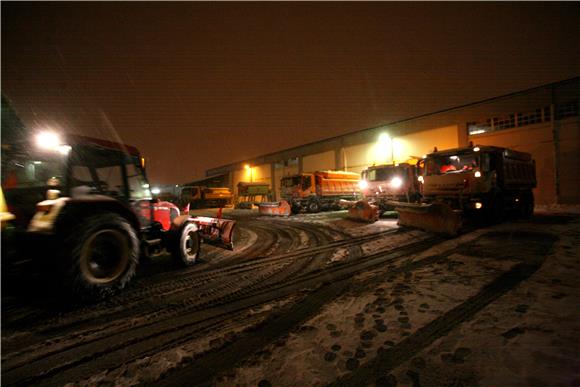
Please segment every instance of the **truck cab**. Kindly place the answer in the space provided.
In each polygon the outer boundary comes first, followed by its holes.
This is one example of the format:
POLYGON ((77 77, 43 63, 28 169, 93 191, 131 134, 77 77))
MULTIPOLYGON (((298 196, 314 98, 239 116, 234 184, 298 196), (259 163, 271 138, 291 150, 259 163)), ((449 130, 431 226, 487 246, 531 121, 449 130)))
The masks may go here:
POLYGON ((418 202, 420 199, 420 184, 418 180, 418 170, 417 161, 404 163, 371 166, 362 171, 359 185, 364 198, 371 204, 377 205, 381 211, 393 210, 392 206, 388 204, 388 201, 406 202, 418 202))
POLYGON ((533 196, 532 189, 536 187, 535 164, 530 155, 526 153, 504 148, 492 146, 469 146, 467 147, 433 152, 425 157, 425 168, 424 173, 421 177, 424 200, 429 201, 439 200, 447 202, 457 208, 463 210, 477 210, 498 208, 519 207, 523 213, 529 214, 533 209, 533 196))

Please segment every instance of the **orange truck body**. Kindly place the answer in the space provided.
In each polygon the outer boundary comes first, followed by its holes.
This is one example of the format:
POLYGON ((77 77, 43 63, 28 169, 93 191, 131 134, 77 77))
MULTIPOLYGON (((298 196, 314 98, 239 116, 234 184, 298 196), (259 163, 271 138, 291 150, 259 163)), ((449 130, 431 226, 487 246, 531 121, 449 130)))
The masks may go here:
POLYGON ((290 203, 293 212, 298 212, 305 208, 308 212, 317 212, 323 209, 338 209, 340 200, 356 200, 360 195, 360 190, 358 183, 360 178, 358 174, 350 172, 336 171, 317 171, 310 173, 304 173, 281 178, 281 194, 282 198, 290 203))

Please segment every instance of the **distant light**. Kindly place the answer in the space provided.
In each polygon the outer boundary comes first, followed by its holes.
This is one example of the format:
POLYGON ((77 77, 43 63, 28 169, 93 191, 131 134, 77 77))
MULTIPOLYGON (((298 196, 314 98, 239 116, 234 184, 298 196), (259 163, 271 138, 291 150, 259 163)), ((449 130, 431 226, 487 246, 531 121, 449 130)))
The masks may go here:
POLYGON ((33 164, 38 165, 42 164, 42 162, 40 161, 33 161, 33 164))
POLYGON ((476 171, 474 175, 477 179, 478 178, 481 177, 481 173, 480 171, 476 171))
POLYGON ((476 152, 480 151, 480 148, 479 147, 475 147, 474 146, 473 151, 476 152))
POLYGON ((179 187, 178 183, 177 185, 176 183, 175 187, 179 187))
POLYGON ((143 185, 142 183, 142 188, 148 188, 151 186, 149 184, 145 183, 143 185))
POLYGON ((470 135, 474 135, 481 134, 487 132, 484 130, 476 130, 471 132, 470 131, 470 135))
POLYGON ((422 175, 420 175, 419 177, 418 175, 418 180, 420 183, 424 183, 424 179, 422 175))
POLYGON ((155 195, 159 194, 162 191, 159 188, 155 187, 151 189, 151 193, 155 195))
POLYGON ((449 157, 451 158, 449 159, 453 160, 457 160, 459 157, 455 155, 449 157))
POLYGON ((40 149, 54 150, 58 148, 61 143, 60 137, 57 133, 49 131, 44 131, 46 132, 41 132, 36 135, 36 144, 40 149))
POLYGON ((481 209, 483 206, 481 202, 476 202, 475 204, 475 208, 477 209, 481 209))
POLYGON ((422 156, 423 159, 427 157, 427 155, 425 154, 423 155, 422 156))
POLYGON ((250 169, 250 165, 248 164, 247 163, 244 167, 244 169, 249 170, 250 169))
POLYGON ((358 184, 360 189, 363 190, 367 188, 368 188, 368 182, 365 180, 360 180, 358 184))

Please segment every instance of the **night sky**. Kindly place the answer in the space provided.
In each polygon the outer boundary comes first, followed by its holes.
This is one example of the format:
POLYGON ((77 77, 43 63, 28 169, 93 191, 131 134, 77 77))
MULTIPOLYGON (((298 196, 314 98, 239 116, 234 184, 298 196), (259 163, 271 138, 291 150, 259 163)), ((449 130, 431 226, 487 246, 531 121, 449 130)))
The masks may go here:
POLYGON ((2 2, 2 90, 25 123, 32 128, 48 127, 122 141, 137 146, 148 159, 149 178, 154 184, 181 183, 202 177, 208 168, 420 114, 427 113, 580 75, 580 6, 576 3, 291 3, 204 3, 186 2, 30 3, 2 2))

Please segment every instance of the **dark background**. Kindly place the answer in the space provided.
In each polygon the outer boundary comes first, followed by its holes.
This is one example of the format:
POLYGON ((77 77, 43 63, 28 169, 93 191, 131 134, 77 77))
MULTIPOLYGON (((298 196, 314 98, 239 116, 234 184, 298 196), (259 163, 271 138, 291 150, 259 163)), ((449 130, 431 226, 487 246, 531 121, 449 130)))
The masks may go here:
POLYGON ((148 159, 149 176, 154 184, 183 183, 203 176, 206 169, 266 153, 416 115, 578 76, 580 67, 580 7, 574 3, 284 3, 113 2, 109 3, 2 3, 2 90, 22 119, 32 130, 47 127, 122 141, 137 146, 148 159))

